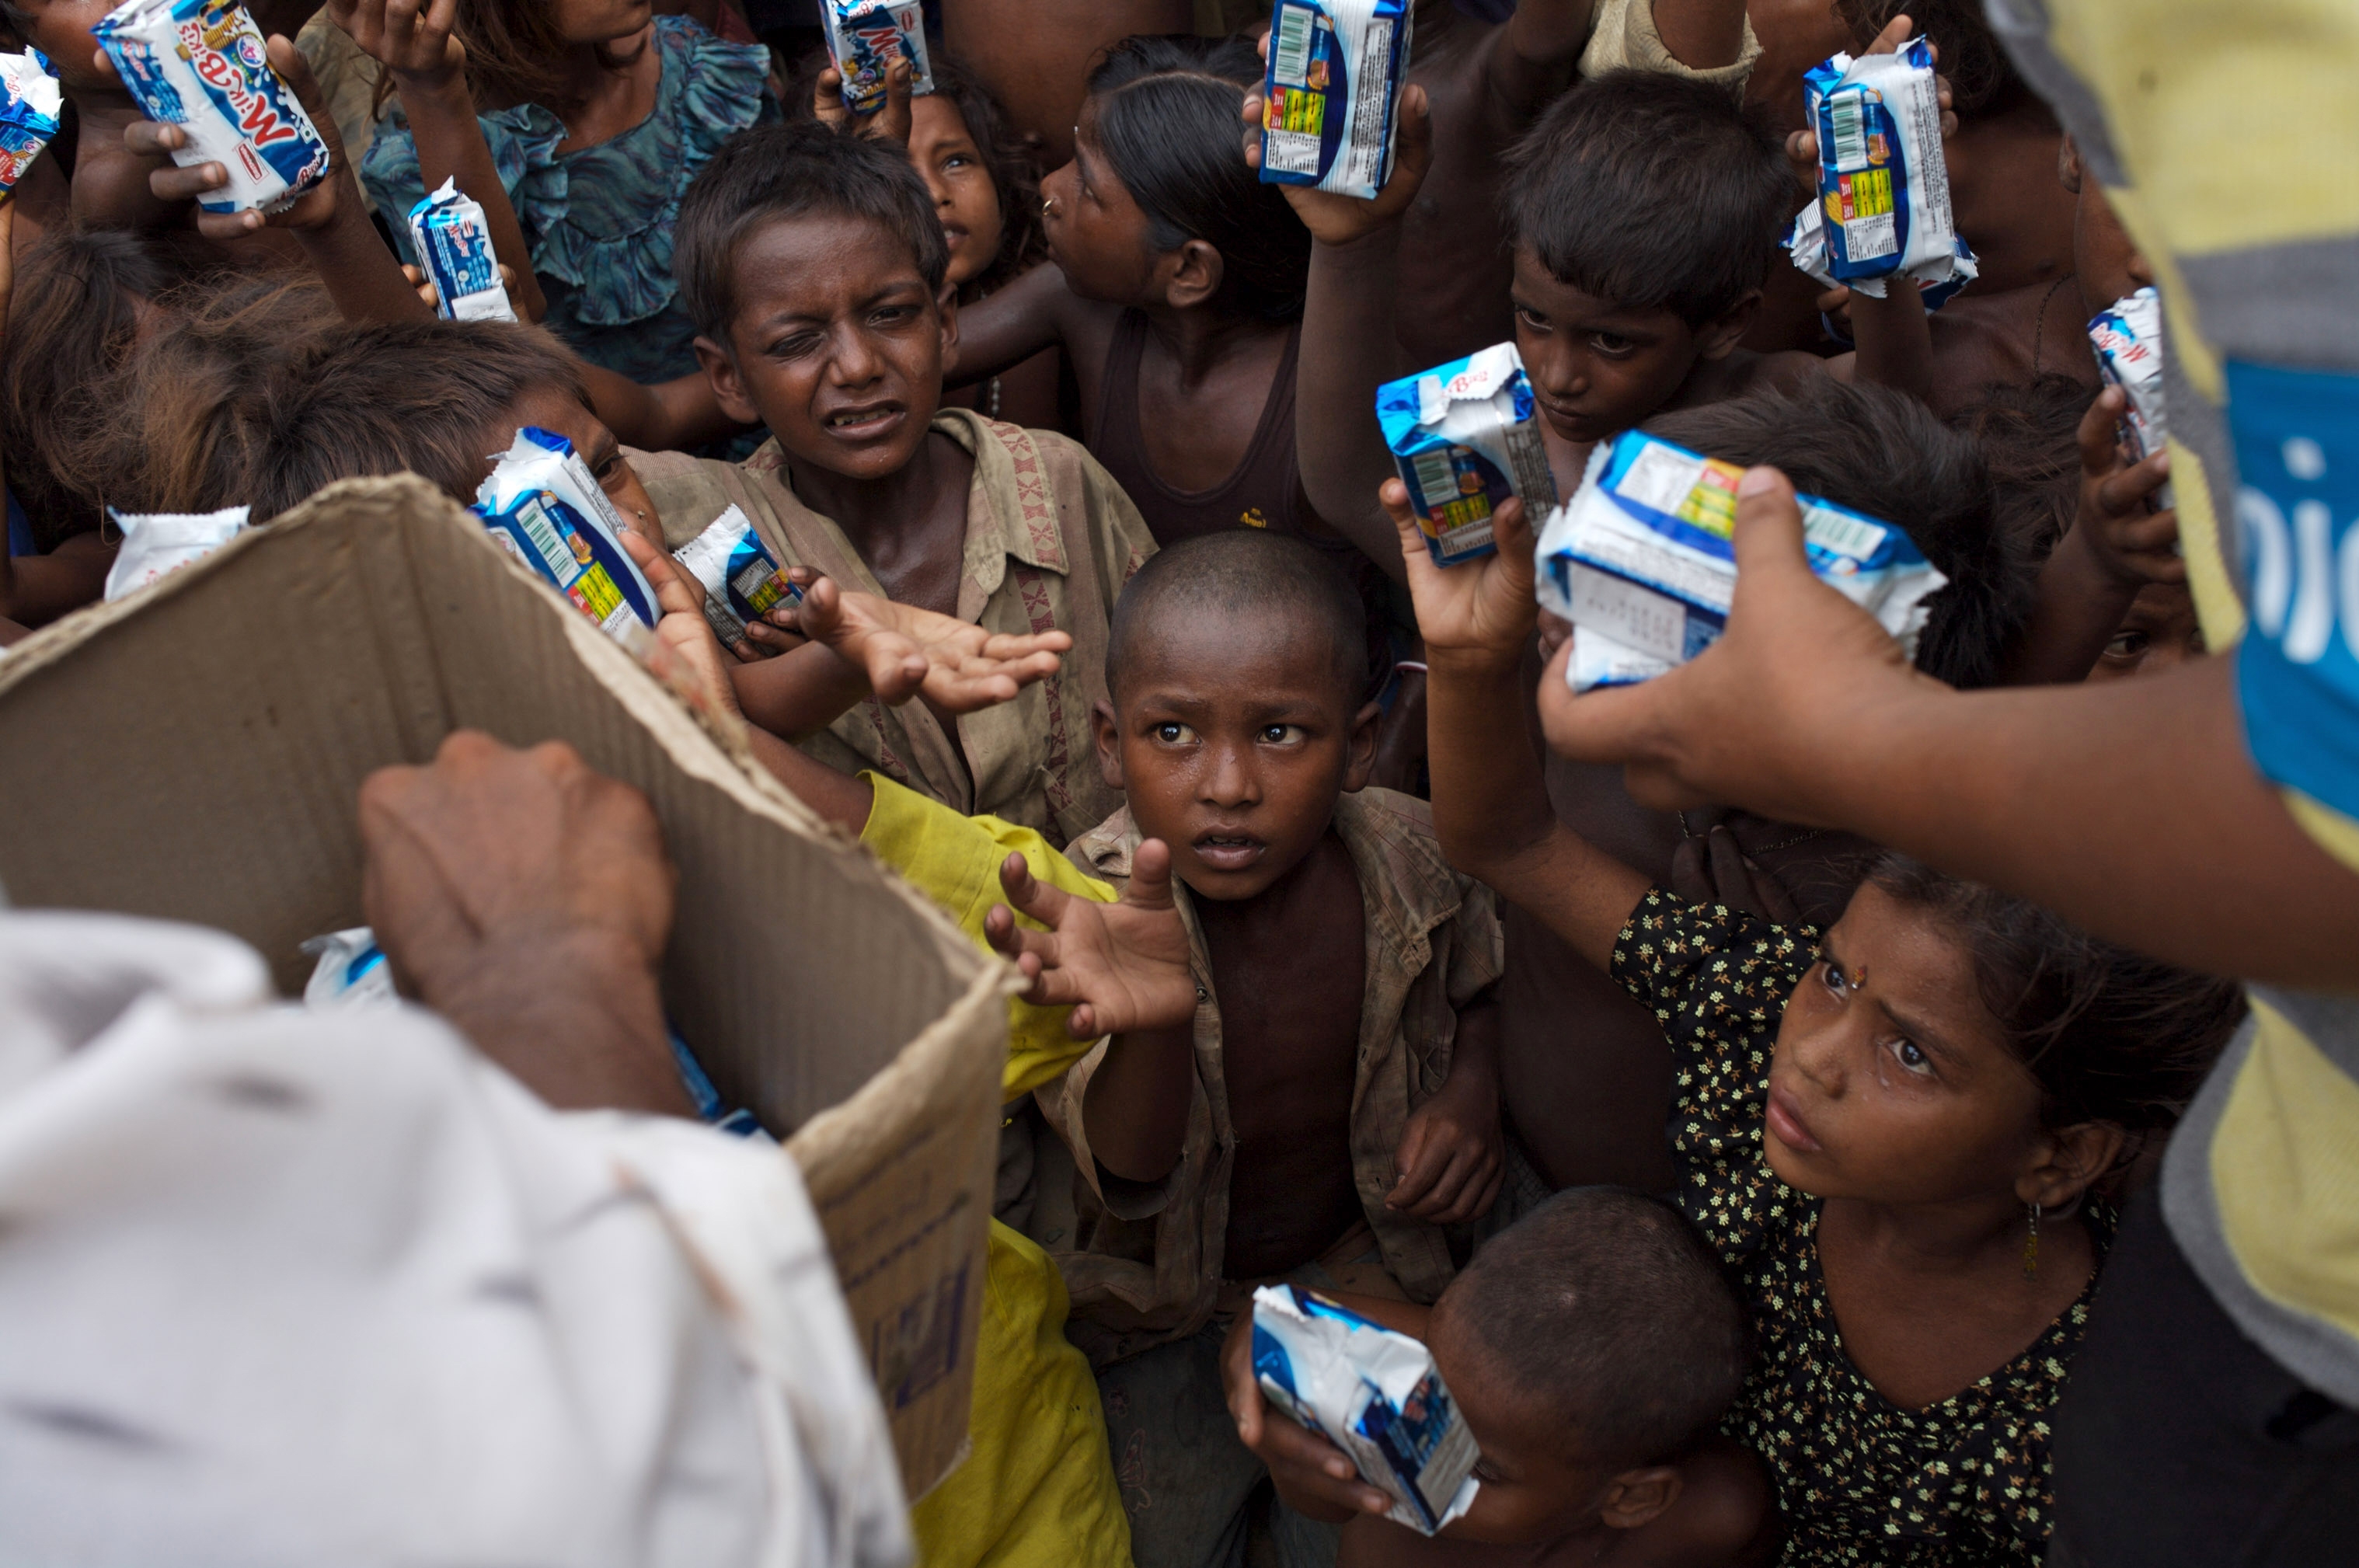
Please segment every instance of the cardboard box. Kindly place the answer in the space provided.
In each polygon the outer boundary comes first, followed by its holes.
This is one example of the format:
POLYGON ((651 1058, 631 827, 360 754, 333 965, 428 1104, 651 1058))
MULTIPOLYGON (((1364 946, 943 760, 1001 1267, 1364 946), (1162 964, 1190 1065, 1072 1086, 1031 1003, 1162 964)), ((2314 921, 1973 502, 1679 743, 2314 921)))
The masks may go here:
POLYGON ((69 616, 0 659, 0 884, 19 907, 76 907, 201 922, 235 932, 271 961, 282 992, 299 996, 310 968, 301 940, 361 921, 357 786, 380 765, 427 761, 450 730, 474 726, 520 746, 557 737, 651 798, 679 874, 679 913, 663 975, 667 1007, 725 1096, 756 1111, 799 1160, 830 1239, 854 1323, 867 1345, 911 1497, 927 1490, 964 1452, 994 1172, 1008 977, 936 909, 736 755, 621 647, 495 549, 477 522, 419 480, 347 481, 142 593, 69 616))

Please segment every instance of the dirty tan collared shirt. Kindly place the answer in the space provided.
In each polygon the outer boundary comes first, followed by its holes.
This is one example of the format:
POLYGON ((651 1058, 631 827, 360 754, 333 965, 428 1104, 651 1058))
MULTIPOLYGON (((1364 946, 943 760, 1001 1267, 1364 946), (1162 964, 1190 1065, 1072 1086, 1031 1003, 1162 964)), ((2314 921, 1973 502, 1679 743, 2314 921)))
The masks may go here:
MULTIPOLYGON (((1027 687, 1013 701, 961 717, 948 729, 921 701, 893 708, 868 698, 801 747, 817 759, 848 774, 869 768, 967 815, 988 814, 1038 831, 1059 846, 1103 820, 1122 798, 1103 783, 1095 755, 1090 713, 1104 693, 1103 666, 1110 612, 1123 586, 1156 547, 1134 505, 1094 459, 1067 437, 986 419, 967 409, 945 408, 931 425, 974 457, 957 615, 995 633, 1068 632, 1075 642, 1059 674, 1027 687)), ((809 508, 792 493, 783 452, 773 439, 740 465, 674 452, 627 454, 659 512, 669 548, 683 547, 733 503, 742 508, 781 566, 809 564, 848 587, 883 595, 883 589, 836 522, 809 508)))
MULTIPOLYGON (((1504 963, 1502 929, 1491 890, 1448 867, 1422 800, 1371 788, 1339 797, 1333 821, 1358 869, 1364 909, 1365 979, 1349 1138, 1356 1188, 1386 1269, 1414 1301, 1431 1302, 1455 1272, 1441 1227, 1396 1214, 1384 1202, 1397 1179, 1393 1159, 1410 1113, 1442 1085, 1452 1064, 1459 1010, 1498 980, 1504 963)), ((1101 1366, 1195 1331, 1212 1317, 1222 1282, 1234 1137, 1224 1083, 1221 1012, 1203 936, 1185 887, 1174 881, 1200 996, 1194 1021, 1195 1081, 1180 1160, 1171 1176, 1151 1187, 1101 1176, 1081 1114, 1089 1080, 1106 1055, 1103 1043, 1037 1094, 1043 1112, 1070 1146, 1087 1191, 1077 1190, 1080 1250, 1056 1255, 1072 1299, 1071 1337, 1101 1366)), ((1140 837, 1125 808, 1068 847, 1068 858, 1090 875, 1124 888, 1140 837)))

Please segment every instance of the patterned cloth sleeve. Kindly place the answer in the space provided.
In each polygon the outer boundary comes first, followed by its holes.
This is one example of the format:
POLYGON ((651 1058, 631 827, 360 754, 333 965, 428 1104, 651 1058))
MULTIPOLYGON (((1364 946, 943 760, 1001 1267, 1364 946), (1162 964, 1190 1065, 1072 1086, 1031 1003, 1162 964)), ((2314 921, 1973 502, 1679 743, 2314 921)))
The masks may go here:
POLYGON ((1673 1073, 1670 1142, 1680 1181, 1680 1204, 1732 1262, 1758 1246, 1774 1217, 1766 1190, 1777 1185, 1762 1160, 1761 1140, 1768 1068, 1786 998, 1818 960, 1819 931, 1813 927, 1783 928, 1723 905, 1690 905, 1658 887, 1641 898, 1616 945, 1612 966, 1613 977, 1654 1013, 1671 1048, 1673 1073))

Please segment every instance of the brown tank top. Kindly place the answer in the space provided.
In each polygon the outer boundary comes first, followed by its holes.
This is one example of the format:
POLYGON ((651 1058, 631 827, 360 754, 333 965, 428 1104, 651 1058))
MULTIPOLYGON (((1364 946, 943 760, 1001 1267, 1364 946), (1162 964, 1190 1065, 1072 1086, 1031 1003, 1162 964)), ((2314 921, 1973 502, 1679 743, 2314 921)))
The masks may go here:
POLYGON ((1138 376, 1148 326, 1146 313, 1131 309, 1119 321, 1105 365, 1093 454, 1129 495, 1159 547, 1238 527, 1265 528, 1302 539, 1335 561, 1359 593, 1367 615, 1370 691, 1380 689, 1390 671, 1391 624, 1397 617, 1388 582, 1380 569, 1348 540, 1323 527, 1313 532, 1302 513, 1295 435, 1296 372, 1300 333, 1299 322, 1291 329, 1277 375, 1243 461, 1220 485, 1190 493, 1169 486, 1155 474, 1148 461, 1139 421, 1138 376))
POLYGON ((1129 495, 1159 546, 1240 526, 1269 528, 1299 536, 1304 530, 1295 510, 1299 488, 1295 443, 1295 379, 1300 326, 1291 329, 1278 370, 1243 460, 1223 483, 1206 491, 1182 491, 1166 484, 1151 470, 1140 425, 1138 381, 1148 323, 1145 312, 1130 309, 1120 317, 1104 367, 1093 454, 1129 495))

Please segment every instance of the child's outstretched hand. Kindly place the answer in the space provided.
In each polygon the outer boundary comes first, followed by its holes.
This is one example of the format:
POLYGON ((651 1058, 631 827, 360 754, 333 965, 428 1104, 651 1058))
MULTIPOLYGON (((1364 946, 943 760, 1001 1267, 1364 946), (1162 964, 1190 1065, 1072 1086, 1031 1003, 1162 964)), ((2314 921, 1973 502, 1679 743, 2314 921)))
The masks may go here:
MULTIPOLYGON (((1374 199, 1364 199, 1293 184, 1280 184, 1279 190, 1317 242, 1330 245, 1346 245, 1397 219, 1408 208, 1421 185, 1431 162, 1431 121, 1425 88, 1412 83, 1402 88, 1397 118, 1394 165, 1390 177, 1374 199)), ((1260 169, 1266 118, 1265 87, 1256 85, 1247 92, 1240 116, 1247 128, 1243 141, 1247 166, 1260 169)), ((1261 52, 1266 60, 1269 40, 1266 33, 1261 40, 1261 52)))
POLYGON ((912 114, 910 105, 913 65, 906 57, 895 60, 886 70, 885 103, 881 108, 858 115, 845 106, 841 72, 832 64, 821 71, 815 84, 812 108, 816 119, 839 133, 884 139, 906 147, 911 136, 912 114))
POLYGON ((1241 1311, 1232 1325, 1222 1349, 1222 1371, 1225 1398, 1241 1442, 1267 1465, 1277 1493, 1288 1507, 1309 1518, 1329 1524, 1343 1524, 1360 1513, 1380 1517, 1390 1509, 1390 1498, 1360 1477, 1352 1460, 1321 1435, 1271 1410, 1255 1377, 1252 1362, 1252 1313, 1241 1311))
POLYGON ((429 87, 445 84, 464 67, 465 46, 454 34, 457 0, 434 0, 421 5, 420 0, 327 0, 330 17, 366 54, 395 75, 429 87))
POLYGON ((849 589, 807 567, 797 566, 788 573, 805 594, 799 605, 776 612, 759 633, 749 626, 749 637, 790 629, 826 645, 865 671, 875 697, 897 706, 920 694, 949 713, 970 713, 1014 699, 1024 686, 1056 673, 1072 638, 1061 630, 1039 634, 993 634, 971 622, 849 589))
POLYGON ((2186 581, 2186 562, 2174 550, 2180 535, 2174 508, 2151 509, 2151 500, 2169 478, 2169 452, 2159 451, 2133 464, 2127 463, 2116 431, 2127 409, 2126 395, 2119 387, 2106 387, 2095 399, 2078 428, 2082 471, 2076 517, 2060 549, 2069 543, 2087 550, 2108 576, 2125 584, 2175 583, 2186 581))
POLYGON ((655 648, 648 665, 691 703, 725 715, 743 717, 727 669, 728 658, 703 613, 704 592, 658 543, 628 528, 620 535, 620 542, 654 590, 660 616, 653 633, 655 648))
POLYGON ((1723 637, 1689 662, 1643 683, 1574 695, 1565 682, 1566 650, 1553 658, 1539 684, 1539 709, 1550 748, 1573 760, 1622 764, 1631 794, 1643 804, 1665 810, 1741 798, 1761 814, 1798 822, 1821 822, 1827 759, 1852 754, 1926 678, 1912 668, 1900 646, 1868 614, 1812 574, 1804 550, 1801 517, 1791 484, 1774 468, 1756 467, 1740 479, 1733 544, 1739 570, 1730 614, 1723 637))
POLYGON ((1478 561, 1444 568, 1434 563, 1404 484, 1397 478, 1385 481, 1378 496, 1398 534, 1419 630, 1425 641, 1429 665, 1476 663, 1486 669, 1519 664, 1538 615, 1534 586, 1536 542, 1520 498, 1508 498, 1493 516, 1497 551, 1478 561))
MULTIPOLYGON (((351 178, 339 130, 306 60, 287 37, 274 34, 266 43, 267 61, 288 83, 328 147, 331 162, 328 175, 283 211, 266 214, 255 208, 223 214, 196 208, 196 226, 201 236, 217 241, 235 240, 267 227, 313 231, 327 228, 338 216, 342 193, 351 178)), ((186 132, 178 126, 139 118, 125 126, 125 147, 136 157, 160 160, 149 176, 150 191, 158 200, 171 203, 192 202, 228 184, 228 170, 217 161, 182 168, 170 161, 171 153, 189 145, 186 132)), ((93 58, 97 68, 110 82, 118 79, 111 59, 101 49, 93 58)))
POLYGON ((1076 1040, 1180 1027, 1192 1019, 1197 999, 1186 933, 1170 890, 1170 851, 1160 839, 1147 839, 1136 851, 1131 879, 1119 903, 1107 904, 1076 897, 1034 877, 1021 854, 1008 856, 999 875, 1009 902, 986 914, 984 933, 993 947, 1016 964, 1030 985, 1024 999, 1038 1007, 1071 1007, 1066 1029, 1076 1040), (1037 930, 1017 924, 1016 910, 1047 929, 1037 930))

